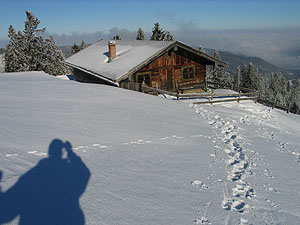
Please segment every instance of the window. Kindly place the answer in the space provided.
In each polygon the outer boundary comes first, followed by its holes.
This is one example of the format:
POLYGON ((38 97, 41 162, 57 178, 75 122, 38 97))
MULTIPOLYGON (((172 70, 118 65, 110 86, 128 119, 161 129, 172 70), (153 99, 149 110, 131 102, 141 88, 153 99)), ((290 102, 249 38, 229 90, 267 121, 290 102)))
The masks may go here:
POLYGON ((183 80, 185 80, 194 79, 195 75, 195 66, 193 65, 194 66, 190 66, 182 67, 182 76, 183 80))
POLYGON ((151 73, 149 72, 146 72, 142 73, 137 73, 136 76, 136 83, 142 83, 144 80, 145 84, 147 84, 148 86, 152 86, 150 85, 151 83, 151 73))

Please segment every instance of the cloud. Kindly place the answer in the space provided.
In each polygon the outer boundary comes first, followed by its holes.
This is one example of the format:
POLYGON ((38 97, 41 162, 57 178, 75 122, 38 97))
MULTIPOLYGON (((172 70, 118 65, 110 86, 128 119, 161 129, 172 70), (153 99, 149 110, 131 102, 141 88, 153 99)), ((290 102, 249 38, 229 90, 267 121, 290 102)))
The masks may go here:
MULTIPOLYGON (((118 35, 124 40, 134 40, 136 37, 137 32, 131 31, 127 29, 121 29, 114 27, 115 28, 111 28, 108 32, 99 31, 94 33, 86 33, 72 32, 68 34, 59 34, 55 33, 51 35, 53 35, 57 45, 62 46, 73 45, 74 43, 79 44, 80 44, 83 39, 87 43, 93 43, 98 40, 103 39, 110 40, 113 36, 118 35)), ((44 37, 48 38, 51 34, 50 33, 46 33, 45 32, 44 37)))
MULTIPOLYGON (((176 39, 186 43, 196 48, 202 46, 206 48, 211 48, 251 56, 257 56, 279 67, 299 69, 300 67, 300 28, 280 29, 253 29, 219 30, 205 30, 200 28, 198 23, 192 20, 188 21, 182 20, 176 20, 171 13, 167 17, 173 25, 173 30, 169 30, 174 35, 176 39)), ((84 33, 74 32, 67 34, 53 34, 57 45, 61 46, 66 45, 80 44, 83 39, 87 43, 93 43, 100 39, 105 39, 107 40, 118 34, 123 40, 134 40, 136 37, 137 31, 132 31, 115 27, 106 32, 100 31, 92 33, 84 33)), ((4 47, 9 42, 6 40, 0 40, 0 47, 4 47)), ((151 32, 144 31, 146 34, 148 40, 150 38, 151 32)), ((169 29, 162 24, 161 25, 162 28, 167 30, 169 29)), ((50 37, 50 33, 45 33, 46 37, 50 37)))
POLYGON ((199 47, 201 45, 204 47, 233 52, 233 53, 242 54, 249 56, 254 56, 259 57, 277 66, 287 68, 300 68, 300 29, 257 29, 223 30, 202 30, 196 27, 192 24, 182 24, 178 26, 177 30, 173 31, 177 40, 181 40, 195 47, 199 47))

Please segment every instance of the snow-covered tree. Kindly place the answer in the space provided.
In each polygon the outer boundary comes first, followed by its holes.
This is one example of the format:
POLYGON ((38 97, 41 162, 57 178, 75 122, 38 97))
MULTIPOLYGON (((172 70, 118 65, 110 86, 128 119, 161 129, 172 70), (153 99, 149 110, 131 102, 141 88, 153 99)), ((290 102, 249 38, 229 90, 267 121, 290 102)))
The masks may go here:
POLYGON ((231 86, 232 82, 231 74, 225 71, 224 71, 223 67, 216 67, 208 66, 207 69, 207 82, 209 83, 213 83, 213 86, 216 88, 221 88, 225 86, 231 86))
POLYGON ((237 69, 236 73, 234 77, 234 82, 233 83, 234 87, 240 87, 241 83, 241 70, 239 65, 237 68, 237 69))
POLYGON ((54 42, 53 38, 48 39, 44 40, 41 35, 47 29, 38 29, 40 22, 30 11, 26 11, 26 15, 27 19, 25 22, 25 27, 23 31, 16 32, 12 25, 9 26, 8 37, 11 39, 6 47, 5 58, 5 71, 9 72, 32 71, 38 71, 42 70, 49 73, 49 71, 46 67, 48 68, 50 64, 54 64, 57 69, 49 74, 55 75, 59 75, 67 71, 67 67, 63 63, 64 58, 63 54, 57 54, 56 49, 52 45, 54 42), (51 57, 54 55, 58 56, 55 58, 51 57), (53 43, 50 46, 49 43, 53 43))
POLYGON ((288 105, 289 103, 290 108, 290 112, 298 114, 300 114, 300 81, 298 78, 294 83, 291 88, 289 100, 288 105))
POLYGON ((80 50, 82 50, 86 48, 87 46, 86 42, 83 40, 82 41, 80 46, 80 50))
POLYGON ((0 73, 4 72, 5 71, 4 68, 4 57, 0 52, 0 73))
POLYGON ((74 42, 74 43, 71 49, 71 54, 74 54, 86 48, 87 46, 84 40, 83 39, 80 46, 78 45, 74 42))
POLYGON ((151 34, 150 40, 156 40, 158 41, 162 40, 163 36, 163 32, 164 33, 162 28, 160 28, 160 24, 161 23, 157 22, 154 24, 154 28, 152 30, 152 36, 151 34))
POLYGON ((245 64, 244 66, 241 70, 241 86, 247 88, 251 89, 256 90, 260 93, 261 96, 264 96, 265 87, 265 83, 264 80, 260 74, 257 67, 255 66, 251 63, 249 63, 248 68, 245 64))
POLYGON ((218 50, 215 50, 214 54, 214 58, 220 59, 220 55, 218 50))
POLYGON ((114 36, 113 35, 112 40, 121 40, 121 38, 118 34, 114 36))
POLYGON ((142 28, 139 28, 138 31, 136 38, 136 40, 145 40, 146 39, 144 31, 143 32, 142 28))
POLYGON ((202 52, 204 52, 204 49, 202 45, 199 46, 199 51, 202 52))
POLYGON ((267 96, 270 101, 279 103, 280 104, 284 105, 288 105, 288 103, 287 101, 289 97, 288 91, 287 86, 288 88, 288 83, 281 73, 272 73, 271 79, 269 83, 268 88, 267 96))
POLYGON ((169 32, 164 30, 161 27, 160 29, 160 24, 161 23, 157 22, 154 24, 154 28, 152 30, 152 34, 150 38, 150 40, 161 41, 173 41, 174 39, 174 38, 169 32))
POLYGON ((80 51, 80 47, 75 43, 74 43, 71 49, 71 53, 72 55, 80 51))
POLYGON ((163 41, 174 41, 174 39, 173 35, 172 35, 167 31, 166 30, 165 35, 163 41))
POLYGON ((67 74, 69 71, 67 67, 61 67, 60 63, 64 60, 64 56, 62 52, 56 45, 53 36, 51 36, 50 39, 46 39, 45 44, 45 50, 46 56, 41 62, 41 68, 43 68, 43 72, 44 71, 49 74, 62 75, 67 74))

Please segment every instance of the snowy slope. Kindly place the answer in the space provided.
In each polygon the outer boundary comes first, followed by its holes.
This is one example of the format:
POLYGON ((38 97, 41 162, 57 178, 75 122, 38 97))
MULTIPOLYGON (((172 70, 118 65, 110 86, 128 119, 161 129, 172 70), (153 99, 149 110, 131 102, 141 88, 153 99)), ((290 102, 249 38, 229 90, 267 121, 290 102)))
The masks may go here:
POLYGON ((299 182, 300 163, 299 138, 300 134, 299 117, 250 102, 194 106, 188 102, 178 102, 117 88, 58 79, 40 72, 0 74, 0 169, 2 173, 0 201, 0 223, 17 224, 19 218, 32 222, 30 218, 44 221, 57 210, 55 205, 48 204, 46 213, 42 210, 45 205, 39 199, 55 200, 68 199, 75 193, 76 187, 81 185, 82 194, 65 203, 66 207, 61 210, 61 224, 70 224, 70 214, 74 219, 84 214, 85 224, 244 224, 297 224, 300 220, 300 187, 299 182), (47 161, 49 144, 56 138, 72 143, 74 153, 79 156, 90 174, 86 188, 82 179, 83 175, 77 166, 77 182, 69 189, 62 178, 66 171, 55 169, 51 172, 39 169, 41 164, 47 161), (17 187, 26 182, 28 174, 39 173, 39 180, 31 177, 27 192, 17 187), (8 208, 16 202, 23 202, 25 210, 15 210, 13 216, 8 208), (56 175, 51 183, 43 186, 42 182, 48 182, 51 178, 42 176, 45 172, 56 175), (14 191, 19 198, 10 199, 8 193, 14 191), (79 201, 80 205, 73 211, 75 203, 79 201), (59 186, 59 193, 51 191, 59 186), (42 185, 42 190, 36 189, 42 185))

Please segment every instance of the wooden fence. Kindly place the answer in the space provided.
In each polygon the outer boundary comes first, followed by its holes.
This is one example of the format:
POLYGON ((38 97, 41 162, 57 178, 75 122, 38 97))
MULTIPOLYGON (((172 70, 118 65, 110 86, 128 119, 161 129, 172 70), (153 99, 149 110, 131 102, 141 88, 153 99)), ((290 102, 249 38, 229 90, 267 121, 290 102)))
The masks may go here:
POLYGON ((194 88, 198 89, 198 86, 182 89, 184 88, 177 88, 177 91, 175 92, 163 90, 158 88, 149 87, 143 83, 130 83, 130 89, 133 90, 156 95, 160 94, 164 95, 168 95, 174 97, 178 100, 182 99, 205 98, 209 101, 201 101, 193 102, 193 104, 208 104, 237 101, 238 102, 247 100, 251 100, 268 106, 286 111, 289 113, 290 107, 279 104, 276 101, 272 102, 268 100, 260 98, 258 91, 253 90, 248 88, 238 87, 231 86, 214 83, 208 83, 208 87, 211 88, 217 87, 220 88, 233 90, 238 93, 230 93, 226 94, 222 93, 215 93, 214 89, 211 89, 211 93, 205 92, 201 93, 184 93, 184 90, 191 90, 194 88), (216 100, 215 98, 220 98, 220 97, 224 98, 216 100))
POLYGON ((238 101, 249 100, 253 100, 257 101, 258 96, 258 92, 256 91, 251 90, 251 92, 247 90, 249 92, 243 93, 241 90, 237 93, 230 93, 226 94, 222 93, 215 93, 214 89, 212 89, 211 93, 204 92, 202 93, 197 93, 183 94, 179 93, 179 91, 175 92, 172 92, 146 86, 147 85, 143 85, 141 86, 142 92, 167 95, 174 97, 178 100, 183 99, 188 99, 199 98, 204 97, 210 101, 193 102, 193 104, 204 104, 211 103, 209 104, 224 102, 235 101, 240 102, 238 101), (213 100, 217 97, 222 97, 226 98, 230 97, 230 99, 213 100))

